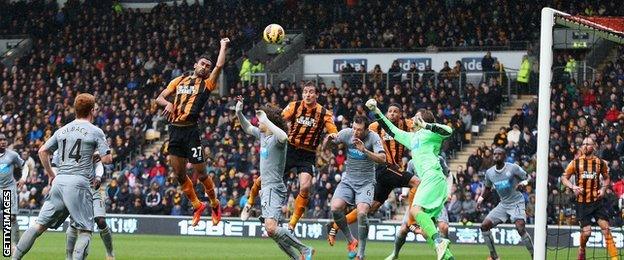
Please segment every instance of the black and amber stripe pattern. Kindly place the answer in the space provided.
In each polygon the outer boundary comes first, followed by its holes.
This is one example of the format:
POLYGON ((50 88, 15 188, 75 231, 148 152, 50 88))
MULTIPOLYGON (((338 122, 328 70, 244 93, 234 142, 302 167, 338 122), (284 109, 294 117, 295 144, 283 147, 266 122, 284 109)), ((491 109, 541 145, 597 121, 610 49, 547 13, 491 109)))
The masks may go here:
POLYGON ((191 125, 196 123, 200 112, 208 99, 210 92, 216 88, 216 82, 211 79, 204 79, 196 77, 186 76, 180 76, 172 81, 168 86, 172 91, 174 95, 174 99, 173 103, 174 109, 170 123, 178 125, 191 125))
POLYGON ((298 149, 302 149, 310 151, 316 151, 316 147, 318 147, 323 137, 324 130, 328 133, 337 133, 337 128, 333 121, 333 116, 331 112, 319 104, 316 104, 312 106, 305 105, 302 101, 295 101, 297 102, 292 102, 283 110, 282 114, 284 118, 290 125, 288 134, 289 140, 289 144, 298 149))
POLYGON ((581 156, 571 161, 567 167, 564 175, 569 179, 573 174, 575 177, 576 186, 581 187, 584 191, 577 195, 577 202, 582 203, 590 203, 598 200, 598 192, 601 188, 601 177, 604 179, 609 179, 609 169, 606 161, 594 156, 581 156))
MULTIPOLYGON (((395 140, 394 140, 392 136, 388 134, 378 122, 374 122, 369 126, 369 130, 374 132, 378 134, 382 139, 386 156, 386 164, 395 166, 402 171, 404 171, 403 167, 401 167, 402 158, 406 155, 406 148, 395 140)), ((404 131, 410 131, 413 125, 412 121, 408 119, 400 119, 396 126, 400 129, 404 131)))

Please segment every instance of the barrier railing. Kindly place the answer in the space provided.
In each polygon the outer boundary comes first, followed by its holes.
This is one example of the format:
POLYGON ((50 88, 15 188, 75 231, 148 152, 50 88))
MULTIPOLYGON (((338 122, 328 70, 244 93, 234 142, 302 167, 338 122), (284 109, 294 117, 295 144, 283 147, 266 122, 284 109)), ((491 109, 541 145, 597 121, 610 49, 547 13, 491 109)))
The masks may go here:
POLYGON ((417 84, 433 87, 438 87, 442 84, 447 87, 449 86, 457 91, 461 98, 465 97, 466 88, 469 83, 478 88, 480 84, 485 83, 489 86, 499 85, 503 88, 503 97, 510 102, 515 95, 519 94, 518 84, 516 82, 518 71, 511 69, 507 69, 502 71, 478 72, 464 72, 457 74, 451 71, 443 72, 401 72, 379 73, 328 73, 324 74, 266 73, 252 73, 250 81, 243 81, 244 86, 251 84, 259 84, 276 86, 282 83, 291 83, 303 81, 312 81, 317 84, 321 83, 338 86, 345 84, 349 86, 356 86, 364 84, 376 84, 381 87, 393 86, 397 84, 406 85, 413 87, 417 84))

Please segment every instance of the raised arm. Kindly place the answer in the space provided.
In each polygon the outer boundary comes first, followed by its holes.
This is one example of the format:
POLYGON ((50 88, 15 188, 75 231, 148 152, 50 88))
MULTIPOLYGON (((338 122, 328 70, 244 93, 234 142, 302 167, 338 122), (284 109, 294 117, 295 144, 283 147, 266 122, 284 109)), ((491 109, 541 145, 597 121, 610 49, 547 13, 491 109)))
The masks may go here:
POLYGON ((386 131, 389 134, 398 142, 406 147, 411 150, 413 148, 411 144, 412 142, 413 133, 408 132, 404 131, 397 127, 388 119, 382 113, 377 106, 375 99, 369 99, 366 103, 367 108, 373 112, 380 119, 379 123, 386 131))
POLYGON ((288 137, 285 131, 279 127, 269 120, 265 112, 261 110, 256 110, 256 115, 261 123, 264 123, 269 129, 277 138, 280 143, 286 143, 288 139, 288 137))
POLYGON ((220 49, 215 66, 211 73, 209 77, 209 82, 213 83, 209 86, 216 86, 216 83, 224 65, 225 65, 225 58, 227 50, 227 46, 230 41, 228 38, 222 38, 220 42, 220 49))
POLYGON ((243 108, 243 99, 241 96, 237 96, 237 103, 235 107, 236 115, 240 121, 242 130, 249 135, 253 135, 257 137, 255 133, 259 132, 259 130, 249 122, 243 114, 242 112, 243 108))

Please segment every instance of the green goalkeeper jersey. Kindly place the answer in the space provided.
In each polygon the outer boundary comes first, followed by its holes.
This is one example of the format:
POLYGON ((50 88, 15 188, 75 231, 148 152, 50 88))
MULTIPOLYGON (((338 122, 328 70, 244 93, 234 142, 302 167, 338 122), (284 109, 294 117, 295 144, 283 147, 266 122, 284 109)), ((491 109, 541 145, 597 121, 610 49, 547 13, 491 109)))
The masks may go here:
POLYGON ((395 140, 409 149, 414 165, 414 169, 421 179, 424 177, 423 174, 427 174, 431 169, 441 169, 438 155, 439 155, 443 141, 452 134, 452 128, 446 125, 430 123, 427 129, 421 129, 415 132, 407 132, 402 130, 397 127, 388 119, 382 114, 378 114, 383 121, 383 125, 385 125, 392 134, 395 140))

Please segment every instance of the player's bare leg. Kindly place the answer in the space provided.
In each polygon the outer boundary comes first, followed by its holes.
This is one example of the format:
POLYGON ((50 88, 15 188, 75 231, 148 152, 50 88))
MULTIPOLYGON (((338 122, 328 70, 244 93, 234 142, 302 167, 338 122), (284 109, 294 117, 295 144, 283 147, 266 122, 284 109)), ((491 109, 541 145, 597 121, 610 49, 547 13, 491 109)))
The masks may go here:
POLYGON ((172 167, 178 181, 183 191, 191 203, 194 209, 194 212, 192 222, 192 226, 196 226, 199 221, 201 216, 206 208, 206 204, 200 201, 196 195, 193 183, 186 173, 186 165, 188 161, 186 158, 180 157, 173 155, 169 155, 169 162, 172 167))
POLYGON ((198 175, 199 180, 203 185, 205 189, 205 192, 210 200, 212 211, 211 217, 213 226, 218 224, 221 219, 221 207, 219 202, 216 196, 215 190, 215 186, 211 178, 207 175, 206 170, 205 163, 198 163, 193 165, 193 169, 198 175))
POLYGON ((618 254, 617 249, 614 243, 613 237, 610 231, 609 222, 603 219, 599 219, 597 222, 605 239, 607 247, 607 249, 610 259, 613 260, 618 259, 618 254))
POLYGON ((580 238, 580 242, 578 254, 578 259, 583 260, 585 259, 585 251, 586 245, 588 240, 591 235, 591 225, 587 225, 582 227, 580 238))
POLYGON ((254 182, 250 190, 249 196, 246 203, 244 207, 241 211, 241 220, 245 221, 249 219, 251 210, 253 207, 255 203, 255 199, 259 193, 259 192, 261 188, 261 177, 259 176, 254 182))
POLYGON ((299 177, 300 190, 295 200, 295 208, 293 214, 290 219, 289 224, 289 228, 293 231, 299 220, 304 214, 308 204, 310 191, 312 184, 312 174, 305 172, 300 172, 299 177))

